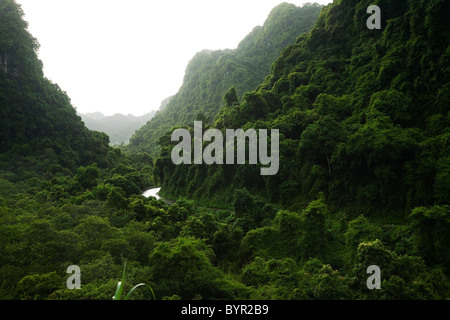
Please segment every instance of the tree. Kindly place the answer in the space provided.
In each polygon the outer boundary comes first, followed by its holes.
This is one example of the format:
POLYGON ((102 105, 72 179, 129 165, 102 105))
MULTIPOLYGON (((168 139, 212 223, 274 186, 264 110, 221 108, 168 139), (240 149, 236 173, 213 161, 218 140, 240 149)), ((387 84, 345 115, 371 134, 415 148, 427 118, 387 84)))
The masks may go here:
POLYGON ((233 106, 234 103, 239 103, 238 97, 237 96, 236 91, 234 87, 233 87, 225 94, 224 98, 225 104, 228 107, 233 106))
POLYGON ((58 289, 60 289, 63 283, 64 283, 62 277, 53 271, 53 272, 42 274, 34 274, 26 276, 21 279, 17 285, 17 292, 20 298, 24 300, 43 300, 48 298, 50 294, 51 294, 58 289))
POLYGON ((303 209, 301 216, 303 233, 301 241, 302 255, 305 260, 311 257, 321 257, 324 253, 326 246, 326 236, 325 219, 328 214, 328 209, 323 199, 317 199, 319 200, 312 201, 304 211, 303 209))
POLYGON ((81 220, 79 224, 75 229, 76 232, 79 233, 83 240, 81 245, 85 251, 94 250, 99 250, 105 240, 112 238, 115 230, 111 227, 108 221, 104 218, 96 216, 88 216, 81 220))
POLYGON ((153 251, 150 256, 149 260, 152 278, 155 283, 154 289, 157 294, 161 296, 170 296, 174 294, 178 295, 183 299, 192 299, 199 295, 205 299, 215 298, 220 297, 221 293, 218 287, 220 281, 225 275, 211 264, 211 259, 215 259, 212 250, 204 244, 202 240, 191 238, 177 238, 168 242, 160 243, 153 251))
POLYGON ((335 270, 334 271, 330 265, 323 265, 317 274, 313 274, 309 282, 309 286, 308 290, 310 291, 311 298, 318 300, 349 300, 352 296, 351 290, 349 288, 348 283, 348 279, 342 276, 339 271, 335 270))
POLYGON ((365 216, 361 215, 359 217, 349 222, 347 230, 345 234, 346 245, 350 248, 353 257, 355 257, 359 244, 363 242, 373 241, 381 237, 381 228, 371 223, 365 216))
POLYGON ((344 141, 345 137, 345 133, 340 124, 331 117, 332 116, 327 115, 307 127, 302 133, 299 145, 299 152, 303 158, 310 159, 316 163, 321 164, 330 174, 332 173, 331 158, 338 144, 344 141))
POLYGON ((100 172, 97 166, 97 164, 93 164, 86 167, 82 167, 78 168, 76 178, 78 182, 79 182, 83 189, 89 189, 93 188, 97 185, 98 179, 100 175, 100 172))
POLYGON ((413 210, 410 216, 410 222, 409 224, 415 237, 415 246, 418 252, 429 265, 440 264, 449 269, 450 265, 450 241, 448 235, 448 230, 450 230, 450 206, 444 205, 446 206, 418 207, 413 210))
POLYGON ((233 195, 233 202, 232 204, 237 217, 241 220, 243 228, 246 231, 254 228, 257 226, 257 222, 260 221, 260 217, 261 213, 258 204, 258 200, 245 188, 240 189, 235 189, 233 195))
POLYGON ((357 259, 352 272, 357 290, 361 292, 361 297, 367 299, 399 300, 400 299, 432 299, 436 291, 435 286, 431 281, 424 276, 426 267, 424 262, 421 258, 407 255, 399 255, 394 251, 387 249, 381 241, 377 239, 376 241, 364 242, 359 245, 357 251, 357 259), (367 285, 367 280, 370 274, 367 274, 367 268, 373 265, 379 266, 381 273, 381 290, 368 290, 367 285))

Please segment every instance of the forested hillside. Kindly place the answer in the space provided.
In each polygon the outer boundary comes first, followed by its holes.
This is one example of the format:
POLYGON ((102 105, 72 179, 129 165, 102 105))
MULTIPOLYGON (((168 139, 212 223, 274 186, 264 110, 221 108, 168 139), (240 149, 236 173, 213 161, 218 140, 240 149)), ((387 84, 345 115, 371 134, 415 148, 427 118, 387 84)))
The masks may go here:
MULTIPOLYGON (((121 225, 132 216, 123 212, 130 195, 139 195, 144 188, 152 185, 152 160, 148 155, 138 154, 128 157, 119 150, 108 147, 109 140, 106 134, 88 130, 76 113, 67 94, 43 75, 42 64, 37 57, 38 41, 29 34, 20 6, 13 0, 0 0, 0 215, 0 299, 46 299, 56 290, 65 289, 65 272, 68 266, 74 264, 87 265, 91 262, 110 257, 103 240, 111 236, 101 225, 108 229, 118 231, 110 225, 107 216, 121 225), (84 221, 88 227, 77 227, 84 221), (89 246, 83 248, 83 243, 89 246)), ((116 266, 108 266, 120 273, 123 266, 119 256, 116 266)), ((94 290, 88 290, 84 297, 101 298, 94 290)), ((114 236, 117 241, 125 241, 121 231, 114 236)), ((116 274, 104 273, 112 278, 116 274)))
MULTIPOLYGON (((245 94, 241 103, 223 106, 216 118, 213 127, 220 129, 231 128, 280 129, 280 173, 271 177, 261 177, 256 166, 172 166, 167 151, 159 161, 158 174, 166 194, 180 195, 208 200, 217 196, 216 202, 231 203, 234 189, 244 187, 271 202, 289 205, 305 203, 323 193, 329 202, 338 208, 350 208, 354 213, 377 214, 408 214, 414 207, 447 204, 450 197, 449 144, 449 40, 444 22, 449 3, 445 1, 406 2, 378 1, 382 9, 383 30, 369 30, 366 26, 366 9, 370 4, 366 1, 339 1, 321 12, 318 22, 310 33, 302 36, 295 43, 284 50, 273 65, 270 76, 254 90, 245 94)), ((166 144, 171 139, 162 139, 166 144)))
MULTIPOLYGON (((280 170, 276 176, 261 176, 259 165, 174 165, 171 158, 170 132, 159 140, 163 148, 155 167, 155 174, 161 182, 163 194, 168 197, 186 197, 214 207, 232 208, 241 223, 244 233, 242 244, 252 262, 243 269, 242 277, 261 275, 266 285, 278 287, 279 275, 274 279, 266 273, 275 264, 275 270, 286 270, 286 262, 306 269, 312 256, 339 269, 345 280, 328 266, 320 272, 334 283, 332 296, 345 297, 346 281, 354 278, 370 260, 388 267, 384 284, 398 298, 425 292, 416 285, 424 279, 417 273, 403 270, 406 260, 429 276, 440 268, 449 269, 450 161, 449 135, 450 49, 445 20, 450 5, 449 1, 375 1, 382 11, 382 28, 370 30, 365 24, 369 16, 366 11, 371 1, 356 0, 352 1, 336 1, 322 11, 314 28, 283 51, 273 64, 270 75, 257 87, 244 95, 242 101, 224 104, 211 127, 222 130, 225 137, 225 129, 280 129, 280 170)), ((244 282, 265 290, 262 284, 249 278, 244 282)), ((440 282, 448 289, 448 281, 440 282)))
POLYGON ((286 3, 282 3, 272 10, 263 26, 258 26, 253 29, 246 38, 241 41, 236 49, 230 49, 214 51, 205 50, 194 56, 187 66, 183 83, 177 94, 173 96, 165 109, 157 114, 149 123, 138 130, 131 140, 130 151, 146 152, 154 156, 158 154, 159 148, 158 139, 175 126, 192 124, 197 118, 211 123, 223 103, 223 96, 233 86, 239 99, 246 92, 255 88, 269 74, 271 65, 283 48, 294 42, 298 36, 310 30, 316 20, 322 6, 315 4, 308 4, 301 7, 286 3))
POLYGON ((65 92, 56 84, 47 79, 43 76, 42 63, 37 57, 36 53, 39 49, 38 41, 27 32, 27 23, 21 19, 23 14, 13 1, 0 1, 0 76, 0 160, 3 169, 7 168, 25 175, 24 171, 57 172, 62 172, 63 168, 74 170, 79 166, 97 162, 99 166, 107 167, 115 156, 114 151, 108 148, 108 137, 103 134, 87 130, 82 123, 65 92))
MULTIPOLYGON (((192 61, 186 73, 186 86, 163 108, 154 119, 167 121, 168 126, 147 137, 142 129, 133 147, 125 151, 108 146, 108 136, 86 129, 66 94, 43 75, 42 64, 37 57, 38 43, 29 33, 20 8, 14 0, 0 0, 0 148, 0 300, 110 300, 130 293, 130 299, 185 300, 291 299, 312 300, 347 299, 385 299, 448 300, 450 296, 449 188, 450 172, 449 132, 449 41, 446 24, 449 2, 444 0, 375 1, 382 9, 382 30, 366 29, 367 10, 371 0, 338 0, 323 9, 310 32, 298 29, 297 40, 279 53, 256 50, 262 62, 274 53, 271 70, 257 67, 263 78, 252 87, 251 67, 247 76, 233 75, 236 82, 208 87, 196 86, 192 79, 207 85, 224 73, 206 66, 225 66, 214 59, 237 57, 237 51, 201 53, 192 61), (272 128, 280 130, 280 171, 274 176, 260 176, 259 165, 174 165, 170 159, 172 126, 189 126, 195 118, 205 120, 205 128, 272 128), (367 268, 374 265, 381 269, 381 290, 369 290, 367 268), (81 280, 79 289, 68 286, 68 266, 79 266, 81 280), (163 199, 145 198, 142 192, 161 183, 163 199), (206 101, 220 102, 217 116, 206 101), (145 151, 159 140, 161 149, 145 151), (180 104, 186 98, 191 102, 205 101, 196 105, 180 104), (134 284, 147 284, 132 291, 134 284)), ((255 29, 240 46, 241 50, 288 41, 283 28, 295 25, 297 17, 285 26, 282 22, 299 12, 316 12, 317 6, 297 7, 285 4, 274 9, 264 27, 255 29), (268 39, 268 24, 278 26, 268 39)))

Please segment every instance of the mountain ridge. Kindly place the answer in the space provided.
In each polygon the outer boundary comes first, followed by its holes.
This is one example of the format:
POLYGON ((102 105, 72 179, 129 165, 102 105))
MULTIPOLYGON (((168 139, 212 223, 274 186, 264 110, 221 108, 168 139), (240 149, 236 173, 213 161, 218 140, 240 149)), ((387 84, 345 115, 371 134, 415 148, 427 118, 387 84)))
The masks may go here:
POLYGON ((262 26, 257 26, 241 41, 236 49, 214 50, 205 49, 197 53, 189 62, 186 68, 183 84, 180 89, 171 99, 163 111, 158 113, 148 124, 138 130, 131 140, 128 150, 132 152, 146 152, 156 156, 159 150, 158 139, 174 126, 187 125, 199 117, 211 122, 223 103, 223 95, 234 86, 240 99, 247 91, 251 90, 269 74, 272 62, 285 46, 294 42, 298 35, 308 31, 314 24, 322 7, 317 4, 308 4, 301 7, 284 2, 273 9, 262 26))
POLYGON ((90 113, 77 113, 82 119, 88 129, 105 133, 109 136, 111 145, 115 145, 128 144, 131 137, 135 132, 153 118, 157 111, 152 111, 140 116, 135 116, 131 114, 126 115, 118 113, 108 116, 105 115, 100 112, 90 113))
MULTIPOLYGON (((108 147, 108 135, 87 129, 71 104, 68 96, 55 84, 43 77, 42 66, 36 55, 37 41, 28 34, 20 7, 15 0, 0 0, 0 115, 0 300, 148 300, 258 300, 448 300, 450 296, 450 218, 450 109, 450 52, 447 22, 450 0, 374 1, 383 8, 382 31, 368 31, 365 26, 366 8, 373 0, 342 0, 324 8, 313 28, 277 55, 267 76, 245 95, 237 94, 234 87, 227 88, 218 115, 205 123, 209 128, 280 129, 280 174, 262 178, 258 165, 173 165, 170 155, 173 145, 169 131, 160 138, 161 151, 156 161, 148 153, 124 153, 125 148, 108 147), (162 196, 175 200, 170 203, 142 195, 145 189, 158 186, 155 175, 163 185, 162 196)), ((211 88, 194 92, 203 98, 216 91, 211 88)), ((199 83, 208 84, 202 73, 192 70, 199 83)), ((160 311, 167 313, 181 314, 179 307, 160 311)), ((281 318, 276 310, 269 309, 274 318, 281 318)), ((205 114, 193 114, 205 121, 205 114)))
POLYGON ((338 1, 324 8, 311 31, 300 36, 295 43, 285 48, 273 63, 270 75, 240 101, 222 107, 215 118, 212 128, 223 130, 229 128, 280 129, 280 170, 277 176, 261 178, 257 166, 242 167, 222 165, 174 166, 170 159, 170 132, 159 141, 163 144, 162 155, 156 164, 156 172, 162 183, 162 192, 168 196, 193 198, 228 205, 232 204, 234 190, 244 188, 268 201, 296 208, 315 199, 322 193, 331 204, 356 212, 364 208, 371 214, 407 215, 414 207, 448 203, 450 188, 444 186, 450 177, 448 166, 449 149, 447 141, 450 115, 448 111, 449 83, 449 40, 442 26, 449 8, 449 2, 434 0, 426 3, 418 1, 398 2, 390 6, 388 1, 377 2, 383 9, 382 30, 369 30, 365 24, 369 16, 366 12, 370 0, 349 1, 338 1))
POLYGON ((5 169, 16 170, 22 170, 25 175, 27 171, 44 172, 51 171, 58 172, 68 170, 75 171, 77 167, 95 162, 102 167, 106 167, 116 156, 113 150, 108 147, 108 137, 104 134, 88 130, 84 125, 75 110, 68 95, 58 85, 45 77, 43 71, 43 64, 38 58, 39 43, 28 31, 28 23, 23 19, 24 13, 19 5, 14 0, 2 0, 0 4, 0 56, 2 60, 0 71, 0 159, 5 169))

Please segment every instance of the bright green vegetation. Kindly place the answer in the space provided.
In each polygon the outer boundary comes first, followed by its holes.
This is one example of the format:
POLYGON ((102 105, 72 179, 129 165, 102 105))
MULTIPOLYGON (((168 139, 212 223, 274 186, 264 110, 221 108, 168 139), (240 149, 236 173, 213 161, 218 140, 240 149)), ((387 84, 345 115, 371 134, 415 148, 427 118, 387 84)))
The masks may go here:
POLYGON ((163 111, 157 113, 155 117, 134 134, 131 140, 130 151, 146 152, 154 156, 158 155, 159 149, 158 139, 173 127, 192 124, 194 120, 201 119, 208 122, 212 122, 222 103, 223 96, 233 85, 240 98, 244 93, 255 88, 269 74, 271 65, 283 48, 294 42, 298 35, 309 31, 316 21, 322 7, 316 4, 311 4, 300 7, 287 3, 283 3, 273 9, 263 26, 258 26, 253 29, 246 38, 241 41, 236 49, 230 49, 214 51, 206 50, 198 53, 189 63, 186 70, 183 84, 178 92, 170 101, 163 111))
MULTIPOLYGON (((367 1, 338 1, 322 10, 311 32, 298 31, 298 40, 274 57, 270 75, 256 84, 229 83, 224 91, 206 88, 201 92, 191 92, 191 97, 205 102, 220 94, 219 111, 207 108, 188 116, 181 92, 154 119, 162 118, 165 110, 184 118, 169 125, 187 125, 197 117, 214 117, 209 126, 220 128, 280 128, 280 171, 277 176, 261 177, 258 166, 174 166, 170 159, 170 127, 154 131, 150 141, 161 143, 160 154, 143 141, 125 152, 108 146, 108 136, 86 129, 72 107, 67 95, 42 76, 42 65, 36 57, 37 43, 28 33, 19 8, 13 0, 0 0, 0 57, 8 56, 8 68, 0 67, 0 299, 154 299, 189 299, 448 299, 450 295, 449 188, 450 176, 449 127, 449 41, 446 24, 449 1, 374 1, 383 8, 383 31, 368 30, 365 25, 367 1), (381 290, 368 290, 366 268, 372 264, 381 267, 381 290), (66 267, 77 264, 81 270, 81 290, 68 290, 66 267), (178 200, 173 204, 140 195, 145 188, 161 184, 164 197, 178 200)), ((285 41, 283 25, 273 14, 301 10, 285 4, 272 11, 272 23, 280 26, 270 39, 285 41)), ((221 75, 207 69, 195 71, 197 78, 221 75)))
POLYGON ((368 1, 337 1, 322 11, 312 31, 299 37, 294 45, 287 46, 273 64, 270 75, 259 85, 239 99, 232 88, 224 95, 222 106, 210 128, 222 129, 280 129, 280 172, 274 176, 260 176, 259 166, 219 165, 173 165, 170 158, 171 147, 170 130, 161 138, 162 152, 155 165, 155 176, 160 180, 164 196, 175 198, 180 196, 195 200, 208 206, 233 209, 244 224, 244 243, 250 237, 251 265, 263 258, 292 258, 302 267, 309 257, 319 258, 349 277, 361 240, 389 251, 395 256, 422 257, 426 266, 432 270, 439 265, 447 273, 450 259, 448 252, 450 181, 449 110, 450 75, 449 70, 450 50, 444 14, 449 8, 448 2, 436 0, 425 2, 418 1, 400 2, 380 1, 376 3, 382 8, 383 30, 368 30, 366 25, 368 1), (310 241, 318 247, 311 252, 306 247, 305 232, 318 229, 318 223, 307 229, 300 213, 320 197, 324 203, 321 237, 310 241), (418 227, 421 223, 440 230, 429 231, 430 257, 412 243, 423 237, 410 229, 411 225, 418 227), (343 241, 355 220, 364 228, 371 228, 361 221, 373 223, 379 232, 366 234, 368 238, 343 241), (277 231, 280 209, 288 210, 285 214, 290 218, 286 233, 277 231), (438 254, 436 246, 442 246, 438 254))
POLYGON ((156 299, 153 289, 149 285, 142 283, 135 286, 127 293, 123 299, 122 299, 123 295, 123 290, 125 285, 126 271, 126 261, 125 264, 123 274, 121 281, 118 282, 115 294, 113 297, 113 300, 125 300, 129 300, 132 295, 138 288, 143 288, 141 287, 147 288, 150 292, 153 298, 156 299))
MULTIPOLYGON (((223 130, 229 128, 279 129, 282 136, 280 140, 280 171, 277 176, 261 177, 257 166, 171 166, 169 148, 164 148, 157 165, 157 176, 161 179, 164 192, 169 195, 183 196, 230 204, 235 189, 246 188, 253 194, 284 206, 303 206, 323 192, 329 204, 336 208, 349 210, 354 214, 406 216, 414 207, 448 203, 450 191, 449 150, 449 65, 450 53, 444 13, 449 5, 444 1, 390 3, 381 1, 378 5, 383 6, 384 30, 368 30, 365 25, 367 1, 339 1, 321 12, 318 22, 310 33, 300 36, 296 43, 285 49, 274 63, 270 74, 262 84, 248 93, 237 104, 224 101, 212 127, 223 130)), ((162 145, 170 147, 170 132, 160 140, 162 145)))

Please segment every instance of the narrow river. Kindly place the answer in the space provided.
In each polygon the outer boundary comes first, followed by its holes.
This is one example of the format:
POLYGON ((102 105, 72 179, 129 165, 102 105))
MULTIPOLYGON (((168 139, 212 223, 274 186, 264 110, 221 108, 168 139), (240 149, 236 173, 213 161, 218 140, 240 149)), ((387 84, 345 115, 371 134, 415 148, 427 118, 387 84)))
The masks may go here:
MULTIPOLYGON (((163 201, 167 204, 169 205, 173 205, 175 202, 174 200, 170 200, 162 198, 158 195, 161 189, 159 186, 159 188, 155 188, 149 189, 142 193, 143 196, 147 198, 150 197, 154 197, 158 200, 162 200, 163 201)), ((209 207, 204 207, 217 212, 223 210, 225 209, 223 209, 209 207)))
POLYGON ((161 199, 159 195, 158 194, 161 188, 151 188, 153 189, 146 190, 143 194, 143 196, 147 197, 147 198, 151 196, 156 198, 157 200, 161 199))

